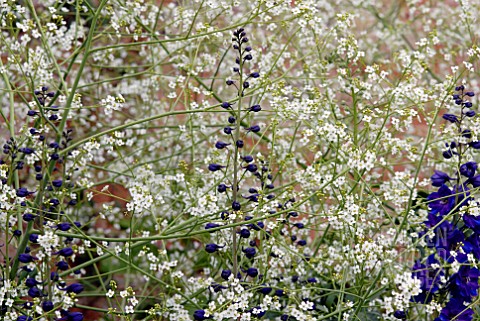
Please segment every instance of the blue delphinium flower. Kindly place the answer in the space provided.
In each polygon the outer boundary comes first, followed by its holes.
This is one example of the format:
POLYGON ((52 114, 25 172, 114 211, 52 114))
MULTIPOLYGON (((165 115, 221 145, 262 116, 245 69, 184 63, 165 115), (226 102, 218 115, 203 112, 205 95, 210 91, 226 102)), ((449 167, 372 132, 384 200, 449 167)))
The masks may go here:
POLYGON ((441 315, 433 321, 449 321, 453 320, 458 321, 471 321, 473 317, 473 311, 471 308, 467 308, 464 304, 465 301, 460 297, 458 298, 452 297, 443 309, 441 311, 441 315))
POLYGON ((438 213, 442 216, 446 214, 452 210, 455 204, 455 197, 451 189, 446 185, 444 184, 440 186, 438 191, 430 194, 427 199, 429 201, 428 206, 432 209, 432 213, 438 213))
POLYGON ((462 265, 457 273, 453 274, 450 279, 450 290, 453 297, 458 298, 464 298, 466 302, 471 301, 471 298, 478 295, 479 281, 480 272, 477 268, 473 268, 467 265, 462 265))
POLYGON ((422 292, 416 296, 412 298, 413 301, 421 303, 427 303, 431 301, 435 293, 439 290, 441 283, 441 279, 444 274, 443 268, 439 267, 439 263, 434 254, 431 254, 427 259, 426 263, 424 264, 419 261, 416 262, 412 268, 412 277, 421 280, 421 284, 420 288, 422 292))
POLYGON ((435 170, 435 174, 431 176, 432 185, 436 187, 440 187, 446 183, 447 182, 451 180, 451 178, 445 173, 441 171, 435 170))
POLYGON ((466 163, 461 165, 460 168, 460 174, 464 176, 470 178, 474 176, 478 166, 476 162, 468 162, 466 163))

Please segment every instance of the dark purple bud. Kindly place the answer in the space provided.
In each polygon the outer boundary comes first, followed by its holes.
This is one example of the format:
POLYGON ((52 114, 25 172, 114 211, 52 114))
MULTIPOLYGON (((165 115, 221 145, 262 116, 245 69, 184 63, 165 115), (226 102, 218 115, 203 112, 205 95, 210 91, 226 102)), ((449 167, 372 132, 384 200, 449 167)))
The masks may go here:
POLYGON ((244 251, 246 257, 249 259, 253 258, 254 257, 256 253, 256 249, 252 247, 250 247, 243 250, 243 253, 244 251))
POLYGON ((67 231, 71 228, 71 224, 66 222, 62 223, 57 224, 57 228, 62 231, 67 231))
POLYGON ((209 319, 205 316, 206 312, 203 310, 195 310, 193 314, 194 320, 198 321, 202 321, 206 319, 209 319))
POLYGON ((480 141, 476 141, 475 142, 471 142, 470 141, 469 146, 475 149, 480 149, 480 141))
POLYGON ((84 290, 84 286, 81 284, 77 283, 73 283, 65 288, 66 292, 69 293, 74 293, 78 294, 82 292, 84 290))
POLYGON ((406 313, 402 310, 396 310, 394 313, 394 317, 401 320, 405 320, 407 317, 406 313))
POLYGON ((229 79, 229 80, 226 81, 226 84, 229 86, 234 84, 234 81, 229 79))
POLYGON ((446 150, 448 151, 444 151, 442 154, 445 159, 449 159, 453 157, 453 152, 450 150, 446 150))
POLYGON ((316 278, 312 277, 310 278, 308 278, 307 281, 309 283, 317 283, 317 282, 316 278))
POLYGON ((222 108, 227 109, 231 109, 231 104, 228 102, 223 102, 221 105, 222 108))
POLYGON ((246 170, 253 173, 257 171, 258 168, 256 164, 249 164, 245 167, 244 167, 246 170))
POLYGON ((245 238, 245 239, 250 237, 251 234, 249 230, 244 228, 245 229, 241 229, 239 233, 241 238, 245 238))
POLYGON ((35 215, 28 213, 27 213, 22 216, 23 220, 27 222, 31 221, 35 219, 35 215))
POLYGON ((257 291, 263 294, 266 295, 268 295, 272 290, 272 288, 267 286, 264 286, 257 291))
POLYGON ((44 92, 48 91, 49 87, 45 86, 43 86, 42 85, 41 90, 44 92))
POLYGON ((465 102, 464 105, 466 108, 471 108, 473 106, 471 102, 465 102))
POLYGON ((296 217, 298 217, 298 213, 296 212, 292 212, 294 211, 290 212, 289 212, 287 216, 296 217))
POLYGON ((249 163, 253 161, 253 157, 249 155, 247 155, 241 158, 247 163, 249 163))
POLYGON ((260 131, 260 126, 256 125, 246 128, 247 132, 252 132, 256 133, 260 131))
POLYGON ((224 247, 225 246, 220 246, 216 244, 212 243, 206 245, 205 249, 207 253, 214 253, 219 249, 224 247))
POLYGON ((19 152, 23 153, 27 155, 33 154, 34 153, 34 149, 32 148, 26 147, 22 147, 24 148, 20 148, 19 151, 19 152))
POLYGON ((210 229, 219 227, 220 225, 216 223, 208 223, 205 225, 205 229, 208 230, 210 229))
POLYGON ((50 148, 58 149, 60 146, 57 142, 51 142, 49 145, 50 148))
POLYGON ((232 201, 232 209, 236 211, 239 211, 241 209, 241 205, 238 201, 234 201, 233 203, 232 201))
POLYGON ((459 121, 457 116, 452 114, 445 114, 441 117, 444 119, 452 123, 458 122, 459 121))
POLYGON ((245 51, 248 52, 249 52, 253 49, 249 46, 247 46, 246 48, 245 46, 245 51))
POLYGON ((227 220, 229 217, 230 213, 227 211, 222 211, 221 214, 221 219, 223 220, 227 220))
POLYGON ((236 118, 233 116, 229 116, 228 121, 230 124, 234 124, 236 122, 236 118))
POLYGON ((296 243, 300 246, 305 246, 307 244, 306 240, 300 240, 296 243))
POLYGON ((18 161, 16 165, 16 169, 23 169, 24 166, 24 162, 22 161, 18 161))
POLYGON ((250 77, 255 78, 259 78, 260 76, 261 75, 257 72, 254 72, 250 74, 250 77))
MULTIPOLYGON (((33 318, 29 316, 22 315, 20 316, 15 320, 18 321, 33 321, 33 318)), ((33 305, 33 302, 32 303, 33 305)))
POLYGON ((264 229, 264 223, 260 221, 255 224, 251 224, 251 226, 254 230, 258 231, 262 229, 263 227, 264 229))
POLYGON ((60 255, 64 257, 72 256, 74 253, 73 249, 69 247, 65 248, 64 248, 59 251, 54 254, 56 254, 60 255))
POLYGON ((219 184, 217 188, 217 190, 219 193, 223 193, 227 190, 228 186, 222 183, 223 184, 219 184))
POLYGON ((470 110, 464 113, 467 117, 474 117, 476 114, 476 112, 472 110, 470 110))
POLYGON ((459 98, 460 99, 456 99, 455 102, 456 105, 461 105, 463 102, 463 100, 459 98))
POLYGON ((59 280, 59 276, 57 272, 52 271, 50 274, 50 280, 55 282, 59 280))
POLYGON ((224 280, 228 280, 228 279, 232 273, 231 270, 227 269, 226 270, 222 270, 221 275, 221 276, 224 280))
POLYGON ((59 261, 56 265, 59 270, 68 270, 68 263, 64 261, 59 261))
POLYGON ((245 88, 249 88, 250 86, 249 82, 245 81, 243 84, 244 89, 245 88))
POLYGON ((253 112, 257 112, 261 111, 261 109, 260 105, 254 105, 250 107, 249 110, 253 112))
POLYGON ((22 235, 22 231, 21 231, 17 229, 18 230, 14 230, 13 233, 14 236, 18 237, 22 235))
POLYGON ((36 287, 33 287, 28 290, 28 295, 33 298, 40 297, 44 295, 42 293, 41 290, 36 287))
POLYGON ((246 272, 247 275, 251 277, 255 277, 258 276, 258 270, 256 268, 250 267, 252 268, 248 268, 246 272))
POLYGON ((67 321, 83 321, 84 317, 82 313, 80 312, 68 312, 67 317, 67 321))
POLYGON ((237 140, 236 142, 236 146, 239 148, 243 148, 244 147, 244 143, 243 140, 237 140))
POLYGON ((243 37, 245 38, 242 38, 241 42, 242 40, 242 43, 247 43, 249 41, 247 37, 243 37))
POLYGON ((35 286, 40 283, 35 280, 34 278, 30 277, 25 280, 25 285, 30 288, 31 288, 35 286))
POLYGON ((45 301, 42 303, 42 307, 43 311, 47 312, 53 310, 54 306, 52 302, 50 301, 45 301))
POLYGON ((303 229, 305 227, 303 223, 295 223, 294 226, 300 229, 303 229))
POLYGON ((38 238, 39 236, 40 235, 36 234, 33 233, 29 235, 29 241, 33 243, 37 243, 38 242, 38 238))
POLYGON ((472 130, 466 129, 462 131, 462 137, 469 138, 473 137, 472 136, 471 131, 472 130))
POLYGON ((211 163, 213 164, 209 164, 208 169, 213 172, 215 172, 222 169, 226 167, 227 166, 223 166, 218 164, 211 163))
POLYGON ((233 70, 233 71, 238 73, 239 72, 239 68, 238 67, 234 67, 233 70))
POLYGON ((466 92, 465 95, 471 97, 475 96, 474 92, 466 92))
POLYGON ((53 180, 52 183, 53 186, 59 188, 57 187, 61 187, 63 183, 63 181, 59 179, 60 180, 53 180))
POLYGON ((17 197, 26 197, 31 194, 35 193, 34 192, 30 192, 25 188, 21 188, 17 189, 16 193, 17 197))
POLYGON ((228 127, 225 127, 223 131, 224 131, 225 134, 230 135, 232 132, 232 128, 228 127))
POLYGON ((464 85, 461 85, 454 88, 456 89, 454 90, 459 91, 463 91, 465 89, 464 85))
POLYGON ((275 289, 275 295, 279 297, 281 297, 285 295, 285 291, 281 289, 277 289, 276 291, 275 289))
POLYGON ((18 256, 18 260, 22 263, 28 263, 33 262, 35 258, 31 255, 29 254, 23 253, 18 256))
POLYGON ((254 193, 258 193, 257 189, 253 188, 249 188, 248 192, 254 194, 254 193))
POLYGON ((221 141, 217 141, 215 145, 216 148, 219 149, 223 149, 229 145, 230 145, 230 143, 226 143, 221 141))
POLYGON ((258 198, 259 194, 251 194, 253 195, 245 196, 241 196, 244 198, 249 200, 250 201, 254 202, 258 202, 258 198))
POLYGON ((43 175, 41 173, 37 173, 35 176, 35 179, 39 181, 43 179, 43 175))
POLYGON ((49 116, 49 120, 54 121, 58 119, 58 115, 54 114, 53 114, 49 116))

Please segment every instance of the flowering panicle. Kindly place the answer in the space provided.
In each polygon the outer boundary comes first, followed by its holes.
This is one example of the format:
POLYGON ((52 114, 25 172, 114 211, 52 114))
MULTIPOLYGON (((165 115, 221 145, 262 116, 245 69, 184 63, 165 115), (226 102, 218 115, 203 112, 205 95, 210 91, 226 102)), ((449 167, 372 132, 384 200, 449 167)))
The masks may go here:
MULTIPOLYGON (((412 277, 421 280, 421 293, 413 297, 413 301, 420 303, 427 304, 433 301, 443 304, 440 314, 435 320, 439 321, 454 320, 472 320, 473 311, 470 305, 476 300, 478 293, 480 272, 476 265, 480 257, 480 222, 477 218, 477 214, 472 211, 475 200, 473 189, 479 186, 480 177, 477 163, 473 161, 462 163, 468 149, 478 149, 478 142, 471 140, 470 129, 464 127, 465 119, 476 116, 472 103, 467 99, 473 97, 475 93, 466 91, 462 84, 454 89, 457 93, 453 95, 454 104, 461 106, 461 115, 443 114, 442 118, 455 125, 460 138, 445 144, 447 148, 442 154, 445 159, 457 158, 459 164, 456 173, 450 174, 436 170, 431 177, 431 184, 439 189, 427 196, 429 210, 428 219, 424 222, 425 230, 419 233, 419 237, 433 253, 427 257, 425 262, 418 260, 412 268, 412 277)), ((399 319, 406 319, 405 311, 397 311, 395 316, 399 319)))
MULTIPOLYGON (((79 222, 66 221, 64 212, 71 211, 77 203, 77 197, 73 190, 75 186, 73 176, 75 171, 69 159, 72 153, 61 153, 72 142, 72 129, 62 130, 60 108, 53 104, 57 96, 56 91, 50 91, 46 85, 33 92, 34 101, 28 106, 39 108, 28 110, 27 117, 32 123, 32 127, 28 128, 24 139, 9 138, 3 146, 4 158, 0 160, 1 178, 0 190, 4 193, 12 186, 16 187, 10 194, 14 205, 20 214, 18 223, 13 215, 9 216, 6 234, 17 240, 16 254, 7 261, 10 273, 0 278, 2 290, 0 315, 7 313, 7 306, 2 305, 4 296, 10 299, 9 305, 17 316, 17 320, 35 320, 46 316, 50 318, 54 316, 56 320, 66 320, 83 321, 83 313, 69 310, 75 305, 76 296, 85 289, 82 284, 64 278, 70 274, 65 272, 74 267, 73 262, 77 253, 77 245, 73 238, 57 234, 74 229, 78 229, 83 225, 79 222), (21 299, 14 299, 16 293, 20 294, 21 299), (12 282, 17 283, 17 288, 11 287, 12 282)), ((1 201, 0 205, 6 212, 11 209, 4 206, 9 202, 1 201)), ((73 275, 81 273, 79 269, 73 275)))

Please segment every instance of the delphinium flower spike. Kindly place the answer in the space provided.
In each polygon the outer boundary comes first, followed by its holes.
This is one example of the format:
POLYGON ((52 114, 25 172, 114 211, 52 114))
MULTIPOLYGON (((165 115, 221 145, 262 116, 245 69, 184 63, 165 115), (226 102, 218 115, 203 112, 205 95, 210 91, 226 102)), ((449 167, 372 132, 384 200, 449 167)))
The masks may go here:
MULTIPOLYGON (((421 293, 413 297, 413 301, 425 304, 429 303, 433 300, 442 305, 442 309, 435 321, 443 321, 455 319, 467 321, 472 320, 473 310, 469 306, 478 296, 480 270, 469 262, 473 259, 480 260, 480 220, 470 213, 469 203, 477 203, 470 189, 479 186, 477 176, 478 164, 473 161, 463 161, 469 148, 478 149, 480 145, 472 139, 471 129, 464 128, 467 119, 476 115, 471 102, 466 99, 474 96, 474 92, 466 92, 462 85, 455 88, 456 93, 452 97, 455 104, 461 107, 460 114, 444 114, 442 118, 455 126, 459 139, 444 143, 447 149, 443 151, 443 158, 448 159, 456 158, 459 165, 456 173, 450 174, 436 170, 431 177, 432 186, 439 188, 427 197, 429 209, 428 218, 424 223, 426 229, 419 234, 426 242, 431 251, 423 264, 421 259, 412 266, 412 277, 422 280, 421 293), (450 266, 458 263, 459 269, 444 268, 444 265, 450 266)), ((409 311, 398 310, 394 315, 397 319, 405 320, 409 311)))

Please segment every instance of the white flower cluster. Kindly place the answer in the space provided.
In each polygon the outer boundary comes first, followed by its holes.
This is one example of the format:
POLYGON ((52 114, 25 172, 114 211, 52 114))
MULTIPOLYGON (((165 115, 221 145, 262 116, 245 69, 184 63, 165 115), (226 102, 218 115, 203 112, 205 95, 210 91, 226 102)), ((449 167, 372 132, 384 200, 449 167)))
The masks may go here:
POLYGON ((125 100, 121 94, 117 94, 117 96, 116 97, 109 95, 108 94, 107 98, 101 100, 101 106, 104 107, 104 111, 107 116, 111 116, 113 111, 118 111, 122 109, 125 102, 125 100))
POLYGON ((422 291, 420 287, 421 287, 421 280, 412 277, 411 271, 407 271, 403 273, 397 273, 394 280, 395 285, 397 289, 392 291, 390 296, 386 296, 381 299, 377 299, 378 303, 385 309, 385 311, 382 316, 382 319, 387 320, 399 320, 392 315, 396 310, 400 310, 404 311, 409 307, 411 303, 410 299, 415 296, 419 295, 422 291))

